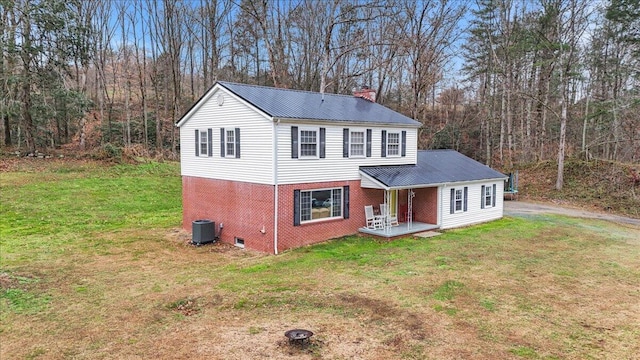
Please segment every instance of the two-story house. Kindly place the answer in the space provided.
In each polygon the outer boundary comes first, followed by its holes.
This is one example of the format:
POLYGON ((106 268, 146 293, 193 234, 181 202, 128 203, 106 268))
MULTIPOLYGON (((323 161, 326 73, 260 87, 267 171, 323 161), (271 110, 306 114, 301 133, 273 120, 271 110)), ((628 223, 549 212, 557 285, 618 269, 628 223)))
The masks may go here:
POLYGON ((457 152, 449 150, 417 151, 417 139, 420 123, 372 101, 375 95, 366 89, 351 96, 309 92, 224 82, 218 82, 178 121, 181 143, 181 173, 183 180, 183 227, 189 231, 194 220, 207 218, 224 225, 220 240, 256 250, 273 253, 359 232, 391 237, 437 228, 443 229, 497 219, 503 215, 502 198, 504 175, 457 152), (387 206, 398 223, 383 229, 367 229, 364 207, 371 204, 377 209, 381 204, 387 206))

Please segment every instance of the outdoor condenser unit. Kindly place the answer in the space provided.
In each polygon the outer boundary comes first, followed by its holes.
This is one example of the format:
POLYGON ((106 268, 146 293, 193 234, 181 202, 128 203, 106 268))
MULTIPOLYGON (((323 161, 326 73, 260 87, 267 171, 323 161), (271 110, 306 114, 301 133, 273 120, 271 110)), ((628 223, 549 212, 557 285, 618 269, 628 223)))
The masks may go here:
POLYGON ((215 222, 207 219, 201 220, 196 220, 192 222, 192 244, 197 245, 201 245, 213 242, 217 239, 215 232, 215 222))

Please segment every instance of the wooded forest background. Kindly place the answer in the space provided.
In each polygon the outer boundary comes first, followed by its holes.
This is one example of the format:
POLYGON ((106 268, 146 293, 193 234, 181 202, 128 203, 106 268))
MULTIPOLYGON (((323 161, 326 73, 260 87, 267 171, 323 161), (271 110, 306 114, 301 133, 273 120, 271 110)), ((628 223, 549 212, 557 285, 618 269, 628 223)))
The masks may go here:
POLYGON ((377 101, 421 122, 419 148, 452 148, 497 168, 510 169, 518 164, 549 159, 559 160, 557 188, 562 188, 562 167, 566 156, 636 162, 640 161, 640 1, 634 0, 472 0, 366 0, 0 0, 0 35, 3 55, 0 70, 0 139, 5 147, 27 154, 61 147, 72 150, 133 151, 149 155, 175 157, 179 149, 179 137, 174 125, 182 115, 216 80, 334 93, 350 94, 353 89, 369 86, 376 90, 377 101))

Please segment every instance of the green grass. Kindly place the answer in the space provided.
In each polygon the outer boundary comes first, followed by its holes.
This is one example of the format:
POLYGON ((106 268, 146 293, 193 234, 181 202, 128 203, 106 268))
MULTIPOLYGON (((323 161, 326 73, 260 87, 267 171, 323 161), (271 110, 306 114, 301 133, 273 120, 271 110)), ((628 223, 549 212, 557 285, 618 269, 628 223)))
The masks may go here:
POLYGON ((0 300, 3 306, 1 307, 6 307, 11 311, 17 314, 34 314, 45 310, 50 300, 50 296, 34 294, 21 289, 10 288, 8 289, 0 289, 0 300))
POLYGON ((640 230, 600 221, 553 216, 510 218, 448 232, 429 239, 405 238, 392 241, 350 236, 270 256, 218 245, 194 248, 186 244, 188 236, 178 230, 181 218, 181 184, 177 164, 165 163, 107 166, 97 164, 61 163, 0 175, 0 358, 186 358, 194 355, 211 358, 443 358, 461 357, 494 358, 621 358, 639 352, 640 326, 634 321, 638 316, 640 265, 640 230), (309 348, 289 347, 283 339, 284 330, 296 327, 309 328, 316 333, 309 348))
POLYGON ((0 225, 0 249, 4 263, 31 258, 46 258, 80 248, 86 251, 99 251, 113 244, 112 240, 101 239, 102 234, 147 227, 151 228, 177 226, 180 220, 180 178, 176 176, 177 164, 165 163, 149 163, 145 164, 91 168, 70 166, 44 173, 27 173, 19 178, 14 174, 2 175, 0 211, 2 218, 0 225))

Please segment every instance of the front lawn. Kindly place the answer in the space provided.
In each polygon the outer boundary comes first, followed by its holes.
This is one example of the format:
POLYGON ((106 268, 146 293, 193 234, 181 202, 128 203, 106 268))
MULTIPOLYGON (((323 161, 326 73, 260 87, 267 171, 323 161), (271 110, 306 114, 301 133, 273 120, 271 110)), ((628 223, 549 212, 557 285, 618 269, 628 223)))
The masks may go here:
POLYGON ((487 224, 447 232, 429 239, 407 238, 391 242, 353 236, 272 256, 245 251, 223 244, 194 247, 188 245, 189 235, 180 230, 181 204, 179 165, 172 163, 109 166, 95 163, 62 162, 30 159, 14 170, 0 173, 0 359, 39 358, 109 359, 113 358, 302 359, 436 359, 459 358, 488 359, 632 359, 640 357, 640 229, 600 221, 551 216, 508 218, 487 224), (282 334, 292 328, 306 328, 316 333, 307 347, 290 346, 282 334))

